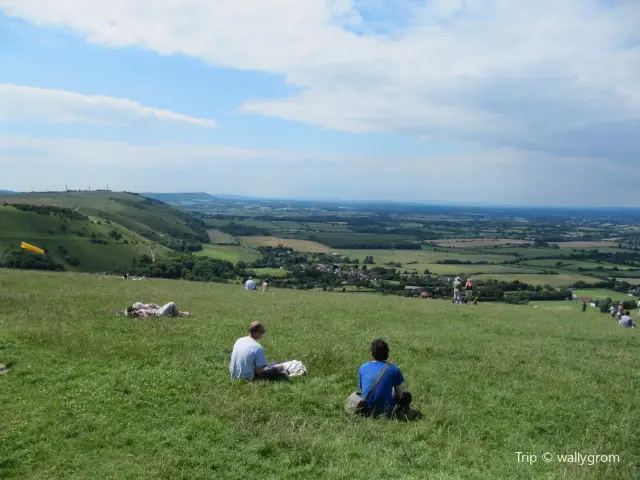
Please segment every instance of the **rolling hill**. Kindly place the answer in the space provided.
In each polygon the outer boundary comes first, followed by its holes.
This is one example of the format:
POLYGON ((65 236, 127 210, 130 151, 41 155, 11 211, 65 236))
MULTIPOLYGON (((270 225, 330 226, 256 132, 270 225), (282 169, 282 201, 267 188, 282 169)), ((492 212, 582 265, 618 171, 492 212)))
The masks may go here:
POLYGON ((9 248, 18 248, 23 240, 45 249, 50 257, 70 270, 81 271, 111 271, 125 269, 143 254, 165 256, 173 249, 184 250, 208 240, 208 235, 196 218, 159 201, 128 193, 104 192, 78 192, 46 193, 0 195, 0 253, 9 248))
POLYGON ((25 204, 54 206, 68 208, 88 216, 100 218, 115 222, 138 234, 161 243, 166 236, 187 240, 202 242, 208 242, 208 235, 202 223, 189 213, 180 210, 160 201, 132 193, 103 191, 89 192, 41 192, 7 195, 0 195, 0 202, 12 204, 25 204))

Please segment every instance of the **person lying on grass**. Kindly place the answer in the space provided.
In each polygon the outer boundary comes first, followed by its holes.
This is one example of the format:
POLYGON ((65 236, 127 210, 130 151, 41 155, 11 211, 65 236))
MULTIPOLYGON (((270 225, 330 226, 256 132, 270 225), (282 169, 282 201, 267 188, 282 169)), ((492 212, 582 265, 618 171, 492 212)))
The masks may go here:
POLYGON ((252 322, 249 328, 249 335, 241 338, 235 342, 231 356, 230 367, 230 376, 235 379, 260 380, 276 380, 287 379, 288 375, 284 372, 285 368, 282 364, 278 364, 271 366, 267 363, 264 348, 260 345, 259 341, 263 339, 267 331, 261 322, 252 322))
POLYGON ((182 312, 179 310, 174 302, 170 302, 160 308, 157 304, 144 304, 137 302, 127 308, 125 315, 134 318, 147 318, 152 316, 163 317, 169 316, 172 317, 180 317, 189 316, 190 312, 182 312))
POLYGON ((395 416, 408 413, 412 397, 410 393, 403 390, 401 385, 404 381, 400 368, 387 362, 389 355, 389 346, 383 339, 374 339, 371 345, 371 353, 372 361, 366 363, 361 366, 358 374, 361 397, 367 401, 362 415, 369 416, 395 416), (386 369, 377 382, 378 377, 384 369, 386 369))

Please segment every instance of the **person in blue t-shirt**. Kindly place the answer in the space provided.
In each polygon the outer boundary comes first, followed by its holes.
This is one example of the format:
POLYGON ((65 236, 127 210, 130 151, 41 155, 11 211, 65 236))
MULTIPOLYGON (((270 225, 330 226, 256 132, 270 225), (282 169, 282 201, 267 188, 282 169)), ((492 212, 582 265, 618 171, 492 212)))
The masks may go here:
POLYGON ((361 398, 366 399, 365 415, 369 416, 392 415, 408 411, 408 407, 412 399, 411 394, 403 390, 401 385, 404 381, 401 371, 397 366, 387 363, 389 355, 389 346, 383 339, 374 339, 371 345, 372 361, 363 364, 359 369, 359 385, 361 393, 361 398), (387 369, 370 393, 371 387, 375 382, 382 369, 388 365, 387 369))

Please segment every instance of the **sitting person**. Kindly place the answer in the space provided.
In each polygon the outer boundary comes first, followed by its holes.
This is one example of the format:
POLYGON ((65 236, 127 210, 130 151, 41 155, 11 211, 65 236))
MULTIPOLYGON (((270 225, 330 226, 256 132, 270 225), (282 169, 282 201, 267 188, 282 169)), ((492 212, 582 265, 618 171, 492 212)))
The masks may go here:
POLYGON ((384 340, 374 339, 371 345, 371 351, 372 361, 366 363, 361 366, 358 374, 361 397, 367 400, 363 414, 367 416, 394 416, 401 413, 407 413, 412 397, 410 393, 403 390, 401 386, 404 380, 400 370, 397 366, 387 363, 389 352, 389 346, 384 340), (378 377, 384 368, 386 369, 377 382, 378 377))
POLYGON ((256 289, 256 282, 251 278, 253 277, 249 277, 249 278, 245 283, 245 289, 248 291, 252 291, 256 289))
POLYGON ((269 365, 266 360, 264 349, 259 343, 265 336, 266 330, 263 324, 259 322, 253 322, 249 328, 249 335, 241 338, 235 342, 231 356, 230 365, 230 376, 235 379, 260 380, 276 380, 289 378, 284 372, 286 368, 281 364, 269 365))
POLYGON ((157 304, 142 304, 141 302, 137 302, 128 307, 125 313, 126 316, 137 318, 147 318, 151 316, 155 316, 159 317, 164 316, 180 317, 189 316, 190 312, 182 312, 179 310, 174 302, 170 302, 160 308, 157 304))
POLYGON ((630 316, 630 311, 626 311, 619 321, 619 325, 626 328, 634 328, 635 326, 631 317, 630 316))

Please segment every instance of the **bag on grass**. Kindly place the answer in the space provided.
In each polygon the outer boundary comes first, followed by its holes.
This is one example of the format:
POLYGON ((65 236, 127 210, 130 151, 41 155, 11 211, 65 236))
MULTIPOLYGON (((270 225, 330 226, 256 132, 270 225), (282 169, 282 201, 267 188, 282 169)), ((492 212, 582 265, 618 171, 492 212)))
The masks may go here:
POLYGON ((347 398, 344 407, 345 411, 350 414, 361 414, 366 406, 366 400, 377 385, 388 368, 390 364, 386 364, 381 371, 371 386, 364 400, 361 396, 362 392, 356 391, 350 394, 347 398))

